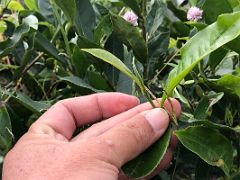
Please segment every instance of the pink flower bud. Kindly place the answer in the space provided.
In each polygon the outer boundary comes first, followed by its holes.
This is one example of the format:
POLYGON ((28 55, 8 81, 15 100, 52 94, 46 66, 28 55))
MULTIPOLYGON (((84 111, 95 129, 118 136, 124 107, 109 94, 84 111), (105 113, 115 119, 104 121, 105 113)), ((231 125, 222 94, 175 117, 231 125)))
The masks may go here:
POLYGON ((204 10, 201 10, 197 7, 194 6, 192 7, 188 10, 187 17, 187 19, 191 21, 197 21, 201 19, 202 19, 203 11, 204 10))
POLYGON ((123 19, 124 19, 130 23, 134 26, 138 26, 138 16, 132 11, 128 11, 123 15, 123 19))

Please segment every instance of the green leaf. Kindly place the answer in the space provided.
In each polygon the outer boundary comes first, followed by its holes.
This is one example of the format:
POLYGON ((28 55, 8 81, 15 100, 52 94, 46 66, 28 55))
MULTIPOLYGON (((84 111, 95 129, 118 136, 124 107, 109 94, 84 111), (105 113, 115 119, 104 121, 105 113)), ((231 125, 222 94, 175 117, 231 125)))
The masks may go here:
MULTIPOLYGON (((133 93, 135 86, 135 85, 134 81, 125 74, 121 72, 120 71, 116 87, 116 89, 119 93, 120 92, 127 94, 133 94, 133 93), (133 85, 134 83, 134 87, 133 85)), ((123 56, 125 56, 121 59, 124 59, 124 64, 129 68, 131 68, 132 64, 132 58, 133 54, 131 53, 124 53, 123 56)))
POLYGON ((36 0, 37 2, 37 6, 38 4, 39 11, 43 17, 44 17, 46 21, 52 24, 55 24, 56 23, 55 18, 52 7, 50 3, 50 0, 36 0))
POLYGON ((122 17, 112 14, 111 13, 111 18, 113 26, 113 29, 120 41, 121 41, 127 46, 132 49, 135 55, 141 63, 145 64, 147 60, 147 56, 148 52, 147 45, 138 28, 133 26, 122 18, 122 17))
POLYGON ((73 23, 75 18, 76 8, 75 0, 70 0, 66 1, 66 0, 65 1, 61 0, 54 0, 59 7, 61 8, 68 20, 72 23, 73 23))
POLYGON ((204 16, 206 23, 210 24, 216 21, 219 15, 226 13, 231 13, 233 11, 231 6, 228 1, 224 0, 205 0, 205 1, 202 8, 204 12, 204 16))
POLYGON ((217 66, 224 58, 227 54, 228 52, 229 51, 223 48, 218 48, 218 49, 210 54, 209 58, 208 63, 212 71, 215 72, 215 69, 217 66))
POLYGON ((198 0, 189 0, 190 4, 193 6, 195 6, 197 4, 198 0))
POLYGON ((202 120, 206 119, 209 112, 208 112, 210 108, 220 100, 221 100, 224 95, 224 93, 211 93, 207 95, 202 97, 198 105, 195 110, 194 114, 194 118, 200 120, 202 120))
POLYGON ((164 22, 164 12, 165 14, 167 10, 167 6, 162 1, 156 0, 152 5, 147 16, 147 25, 146 25, 149 36, 152 36, 157 30, 164 22))
POLYGON ((175 131, 175 134, 183 145, 188 149, 199 156, 202 159, 210 165, 219 167, 223 170, 226 175, 229 175, 233 161, 233 148, 231 144, 228 139, 224 136, 217 130, 205 127, 188 127, 188 128, 181 130, 175 131))
POLYGON ((240 77, 232 75, 228 74, 230 75, 226 75, 219 79, 215 82, 217 86, 223 87, 223 88, 232 93, 237 95, 240 99, 240 77))
POLYGON ((231 4, 232 8, 238 7, 240 5, 240 1, 238 0, 228 0, 229 4, 231 4))
POLYGON ((104 91, 98 90, 94 88, 88 84, 83 80, 80 78, 76 76, 70 76, 68 77, 59 77, 60 80, 68 82, 78 87, 83 88, 90 90, 94 92, 102 92, 104 91))
POLYGON ((157 35, 152 37, 149 41, 148 46, 148 57, 147 70, 148 76, 145 78, 152 78, 154 74, 155 74, 157 69, 159 69, 159 66, 163 66, 163 61, 164 57, 167 53, 168 48, 169 46, 170 36, 170 32, 165 30, 166 31, 163 31, 156 33, 157 35))
POLYGON ((2 33, 7 29, 7 25, 6 25, 5 21, 2 21, 1 19, 0 24, 0 33, 2 33))
POLYGON ((57 60, 64 65, 68 64, 67 63, 67 62, 65 58, 65 57, 59 55, 60 53, 56 47, 44 36, 39 32, 37 32, 35 38, 35 42, 37 46, 38 49, 51 56, 57 60))
POLYGON ((186 24, 197 28, 199 31, 202 30, 208 26, 207 24, 201 22, 189 21, 187 22, 186 23, 186 24))
POLYGON ((35 101, 33 100, 29 97, 19 92, 16 96, 15 96, 11 94, 9 94, 10 96, 23 106, 28 109, 34 113, 38 114, 39 115, 40 115, 45 111, 51 106, 50 102, 40 101, 35 101))
POLYGON ((30 28, 28 25, 24 24, 23 24, 19 26, 18 26, 14 32, 12 37, 0 43, 0 58, 1 58, 7 55, 16 47, 23 37, 27 35, 28 32, 29 34, 30 28))
POLYGON ((171 131, 169 127, 168 129, 162 138, 160 139, 155 143, 148 149, 136 158, 133 160, 124 165, 122 169, 123 169, 124 173, 128 175, 131 178, 137 179, 145 177, 151 174, 159 164, 165 154, 169 144, 171 135, 171 131))
POLYGON ((4 104, 0 100, 0 146, 1 150, 5 153, 9 150, 12 144, 12 138, 13 138, 11 133, 12 129, 11 122, 8 112, 4 104))
POLYGON ((90 63, 88 59, 84 53, 76 46, 73 51, 72 60, 72 66, 74 70, 74 72, 78 77, 83 78, 84 78, 88 68, 90 65, 90 63))
POLYGON ((24 10, 24 7, 17 1, 15 1, 11 0, 9 3, 7 8, 10 10, 15 11, 19 11, 24 10))
POLYGON ((36 11, 38 11, 38 6, 36 0, 24 0, 25 5, 29 8, 28 9, 36 11))
POLYGON ((96 17, 95 12, 89 0, 75 0, 76 4, 76 10, 75 21, 75 25, 77 29, 79 35, 86 37, 89 39, 92 39, 93 37, 93 32, 96 22, 96 17))
POLYGON ((24 52, 21 58, 20 64, 19 65, 14 74, 13 79, 15 81, 19 79, 24 74, 22 74, 24 70, 27 66, 33 59, 34 56, 32 55, 35 53, 34 49, 34 45, 35 33, 32 33, 28 35, 29 37, 28 42, 27 40, 28 47, 24 52))
POLYGON ((230 131, 240 134, 240 126, 233 127, 225 126, 227 125, 217 124, 210 121, 205 121, 207 120, 203 121, 202 120, 198 121, 200 120, 193 121, 195 120, 190 121, 196 125, 203 125, 207 127, 221 130, 230 131))
POLYGON ((95 88, 98 89, 105 91, 110 92, 112 91, 111 87, 110 87, 108 82, 106 80, 100 73, 94 72, 88 72, 88 77, 90 85, 95 88))
POLYGON ((110 36, 113 30, 111 21, 110 16, 111 15, 107 15, 103 17, 97 26, 94 32, 94 42, 100 44, 102 43, 102 41, 110 36))
MULTIPOLYGON (((127 67, 131 67, 131 62, 129 66, 126 64, 126 59, 124 56, 124 45, 119 40, 115 34, 116 33, 112 33, 108 39, 107 40, 104 47, 105 49, 106 50, 110 52, 120 59, 124 61, 124 63, 127 67)), ((120 77, 119 78, 120 71, 111 65, 110 64, 106 64, 104 70, 105 73, 108 78, 108 79, 113 86, 116 87, 119 79, 120 77)), ((131 86, 126 87, 129 88, 131 88, 131 86)), ((124 76, 126 76, 125 73, 124 76)), ((128 77, 127 77, 128 79, 130 78, 128 77)), ((129 52, 128 54, 130 54, 129 52)), ((132 80, 131 81, 132 83, 132 80)))
POLYGON ((220 47, 238 37, 240 34, 239 27, 240 29, 240 12, 236 12, 238 13, 226 14, 222 15, 218 18, 217 22, 209 26, 198 33, 191 39, 189 40, 181 50, 181 54, 182 58, 178 65, 170 72, 165 88, 165 94, 162 99, 166 99, 166 95, 170 96, 172 94, 173 90, 184 78, 203 58, 220 47))
POLYGON ((141 87, 141 84, 139 80, 131 71, 122 61, 115 56, 109 52, 105 50, 101 49, 81 49, 86 52, 87 52, 100 59, 110 64, 118 69, 122 72, 126 74, 128 76, 133 80, 141 87))

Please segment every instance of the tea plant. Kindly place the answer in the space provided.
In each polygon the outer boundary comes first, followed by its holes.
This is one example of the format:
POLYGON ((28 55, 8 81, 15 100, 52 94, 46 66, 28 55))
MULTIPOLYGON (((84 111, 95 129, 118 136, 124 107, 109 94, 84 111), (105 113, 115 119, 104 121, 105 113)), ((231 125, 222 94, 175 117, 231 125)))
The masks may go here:
POLYGON ((58 0, 2 0, 0 8, 0 100, 0 149, 1 161, 14 144, 27 130, 34 121, 56 101, 67 98, 101 92, 117 91, 138 96, 142 102, 148 101, 154 106, 152 100, 161 97, 160 106, 164 108, 163 102, 171 97, 177 98, 182 104, 182 114, 178 121, 171 113, 173 121, 165 135, 146 151, 123 167, 124 172, 132 178, 139 178, 144 177, 151 173, 163 157, 169 144, 172 128, 180 142, 170 167, 154 178, 159 179, 240 179, 240 171, 240 63, 239 59, 240 47, 240 0, 109 0, 70 0, 66 1, 58 0))

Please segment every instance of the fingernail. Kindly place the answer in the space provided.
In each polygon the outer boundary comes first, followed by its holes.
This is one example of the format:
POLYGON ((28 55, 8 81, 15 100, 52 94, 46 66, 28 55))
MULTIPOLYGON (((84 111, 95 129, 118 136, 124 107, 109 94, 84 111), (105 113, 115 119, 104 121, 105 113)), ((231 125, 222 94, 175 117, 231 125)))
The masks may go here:
POLYGON ((169 122, 169 117, 167 113, 164 109, 159 108, 155 108, 155 109, 150 110, 145 116, 146 119, 154 130, 155 131, 159 133, 160 132, 165 132, 166 128, 167 129, 169 122))

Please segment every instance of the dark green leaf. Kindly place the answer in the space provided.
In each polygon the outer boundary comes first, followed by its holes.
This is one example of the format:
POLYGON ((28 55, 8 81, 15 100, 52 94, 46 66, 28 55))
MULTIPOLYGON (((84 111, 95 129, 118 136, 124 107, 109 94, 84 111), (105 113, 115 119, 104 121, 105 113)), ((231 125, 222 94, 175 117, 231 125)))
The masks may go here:
POLYGON ((111 18, 113 26, 114 31, 120 40, 126 45, 133 50, 133 51, 135 55, 141 63, 145 64, 147 60, 147 56, 148 52, 146 43, 138 28, 133 26, 122 18, 116 15, 111 14, 111 18))
MULTIPOLYGON (((123 73, 121 72, 120 71, 119 76, 117 83, 116 89, 119 93, 120 92, 128 94, 132 94, 134 93, 133 90, 133 84, 134 84, 133 80, 123 73)), ((124 62, 124 63, 130 70, 132 66, 132 58, 133 54, 128 52, 126 53, 124 53, 124 58, 123 56, 124 62)))
POLYGON ((20 66, 18 67, 14 75, 14 78, 12 79, 16 80, 20 78, 21 74, 24 70, 30 61, 32 61, 32 56, 34 52, 34 43, 35 35, 34 33, 30 36, 28 44, 28 48, 25 52, 22 58, 20 66))
POLYGON ((50 102, 38 101, 34 101, 27 96, 19 92, 18 94, 17 92, 17 96, 15 96, 11 94, 10 94, 12 98, 13 98, 23 106, 30 110, 31 111, 39 115, 40 115, 45 111, 51 106, 50 102))
POLYGON ((111 21, 110 16, 111 15, 106 15, 99 23, 96 28, 94 32, 94 42, 100 44, 106 39, 110 36, 113 30, 111 21))
POLYGON ((90 65, 90 63, 84 53, 77 47, 75 47, 73 51, 72 60, 72 65, 77 76, 81 77, 79 78, 84 78, 87 71, 87 69, 90 65))
POLYGON ((141 84, 139 80, 131 71, 122 61, 112 54, 102 49, 81 49, 86 52, 87 52, 100 59, 112 65, 118 69, 122 72, 124 73, 132 79, 140 86, 141 86, 141 84))
POLYGON ((60 77, 60 80, 68 82, 78 87, 83 88, 90 90, 94 92, 104 92, 99 90, 98 90, 94 88, 85 82, 85 81, 78 77, 74 76, 71 76, 67 77, 60 77))
POLYGON ((204 127, 189 127, 189 128, 181 130, 175 131, 175 133, 178 138, 183 145, 188 149, 196 154, 202 159, 210 165, 219 167, 224 171, 226 175, 229 175, 230 170, 232 166, 233 160, 233 149, 231 144, 228 139, 221 134, 216 130, 210 128, 204 127))
POLYGON ((228 1, 224 0, 205 0, 205 1, 202 8, 204 12, 204 16, 205 20, 208 24, 210 24, 216 21, 219 15, 226 13, 228 13, 232 12, 232 8, 228 1))
POLYGON ((13 138, 11 133, 12 129, 11 122, 8 112, 4 104, 0 100, 0 146, 1 150, 5 153, 11 148, 12 142, 12 138, 13 138))
MULTIPOLYGON (((124 64, 127 65, 125 61, 127 60, 124 57, 124 47, 122 43, 119 40, 114 33, 113 33, 108 39, 105 44, 105 49, 113 54, 121 60, 124 60, 124 64)), ((118 82, 119 76, 119 70, 112 66, 113 65, 107 64, 106 65, 104 69, 104 73, 105 71, 106 75, 113 86, 116 86, 118 82)), ((126 67, 132 67, 130 66, 132 65, 128 66, 126 67)))
POLYGON ((202 97, 198 105, 195 110, 194 114, 194 118, 200 120, 204 120, 206 119, 209 112, 208 112, 210 108, 220 100, 224 95, 224 93, 209 93, 211 94, 202 97))
POLYGON ((230 42, 226 45, 226 47, 234 51, 239 54, 240 54, 240 35, 239 37, 230 42))
POLYGON ((200 31, 207 27, 208 25, 204 23, 201 22, 189 21, 185 23, 191 26, 195 27, 200 31))
POLYGON ((215 72, 215 69, 217 66, 224 58, 227 54, 228 52, 229 51, 223 48, 220 48, 210 54, 208 63, 212 71, 215 72))
POLYGON ((76 7, 75 0, 71 0, 65 1, 67 0, 63 1, 65 0, 54 0, 59 7, 61 8, 68 20, 72 23, 74 22, 76 11, 76 7))
POLYGON ((156 0, 152 5, 151 9, 149 11, 147 18, 147 30, 150 36, 152 36, 152 34, 154 34, 159 27, 159 26, 163 24, 164 20, 164 15, 166 12, 167 8, 165 4, 161 1, 156 0))
POLYGON ((67 64, 67 62, 65 58, 65 57, 58 55, 60 54, 56 47, 44 36, 39 32, 37 32, 35 38, 35 42, 37 46, 39 49, 40 50, 51 56, 57 60, 61 63, 65 65, 67 64))
POLYGON ((75 25, 79 34, 79 35, 89 38, 87 39, 92 39, 93 37, 93 30, 96 22, 96 18, 95 13, 91 4, 89 1, 90 0, 75 0, 76 4, 76 10, 75 21, 75 25))
POLYGON ((55 24, 56 21, 55 18, 52 7, 50 3, 50 0, 36 0, 38 3, 39 12, 40 12, 43 17, 44 17, 46 21, 52 24, 55 24))
POLYGON ((101 48, 99 44, 97 44, 94 42, 93 42, 85 37, 83 36, 78 36, 78 40, 77 43, 80 49, 81 48, 101 48))
POLYGON ((9 54, 17 45, 21 40, 23 37, 27 35, 28 32, 29 34, 30 28, 28 25, 24 24, 23 24, 19 26, 18 26, 14 32, 12 37, 8 39, 7 40, 0 43, 0 58, 1 58, 9 54))
POLYGON ((180 20, 184 22, 187 21, 187 13, 184 11, 178 8, 174 5, 172 1, 167 1, 167 5, 168 7, 180 20))
POLYGON ((139 4, 140 6, 139 0, 122 0, 125 4, 131 8, 138 16, 141 16, 141 10, 139 4))
POLYGON ((162 159, 165 154, 169 144, 171 135, 171 131, 169 127, 168 129, 162 138, 160 139, 155 143, 148 149, 143 153, 133 160, 129 162, 123 166, 123 171, 131 178, 137 179, 145 177, 152 173, 157 166, 158 166, 162 159))
POLYGON ((100 73, 92 72, 88 72, 88 77, 90 85, 97 89, 109 92, 113 91, 113 90, 110 86, 110 85, 107 81, 100 73))
POLYGON ((158 68, 159 70, 159 67, 163 66, 164 57, 166 56, 169 44, 170 38, 170 32, 168 31, 162 31, 158 33, 157 34, 157 35, 152 37, 149 42, 148 45, 148 55, 147 70, 148 76, 145 78, 151 78, 155 73, 158 68))
POLYGON ((203 97, 199 103, 196 109, 195 110, 194 114, 194 118, 201 120, 206 118, 207 116, 207 112, 209 104, 208 99, 207 97, 203 97))

